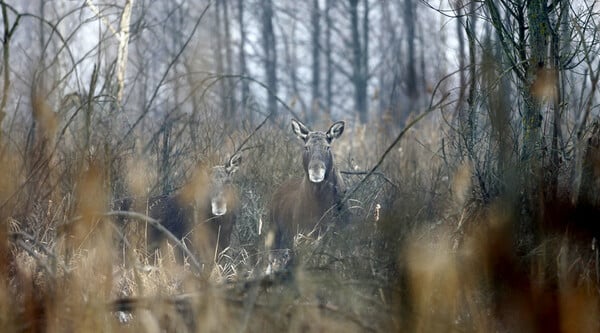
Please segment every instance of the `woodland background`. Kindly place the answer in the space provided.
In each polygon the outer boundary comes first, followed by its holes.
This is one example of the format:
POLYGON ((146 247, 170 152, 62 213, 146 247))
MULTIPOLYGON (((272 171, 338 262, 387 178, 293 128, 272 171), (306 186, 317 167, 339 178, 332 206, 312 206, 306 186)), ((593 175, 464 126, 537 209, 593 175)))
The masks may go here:
POLYGON ((144 0, 0 1, 2 45, 0 72, 0 324, 7 331, 262 331, 267 328, 279 331, 530 331, 599 332, 600 136, 598 82, 600 75, 600 4, 590 0, 506 0, 492 1, 334 0, 292 1, 252 0, 180 1, 144 0), (231 245, 208 280, 200 279, 186 266, 177 265, 169 252, 154 260, 134 248, 117 245, 118 220, 111 214, 113 200, 129 196, 148 196, 173 192, 188 182, 198 166, 225 162, 237 150, 245 155, 235 182, 241 193, 241 212, 231 245), (325 130, 333 121, 346 120, 346 131, 333 146, 337 164, 347 183, 351 224, 318 240, 307 239, 297 246, 304 263, 291 277, 262 274, 265 249, 258 227, 269 228, 267 210, 270 193, 287 178, 301 175, 300 143, 291 133, 289 119, 295 117, 315 129, 325 130), (121 251, 129 251, 138 262, 124 266, 118 259, 121 251))

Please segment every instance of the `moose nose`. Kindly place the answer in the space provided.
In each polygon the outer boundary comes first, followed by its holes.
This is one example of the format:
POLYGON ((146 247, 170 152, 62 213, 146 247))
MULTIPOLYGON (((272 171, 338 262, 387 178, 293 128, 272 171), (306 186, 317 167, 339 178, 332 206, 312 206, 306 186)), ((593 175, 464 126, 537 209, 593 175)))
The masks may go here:
POLYGON ((309 165, 308 172, 309 180, 314 183, 318 183, 324 180, 325 176, 325 171, 326 171, 324 163, 320 162, 316 163, 312 163, 309 165))
POLYGON ((213 199, 212 201, 211 199, 211 206, 212 214, 216 216, 221 216, 227 213, 227 208, 226 201, 224 200, 213 199))

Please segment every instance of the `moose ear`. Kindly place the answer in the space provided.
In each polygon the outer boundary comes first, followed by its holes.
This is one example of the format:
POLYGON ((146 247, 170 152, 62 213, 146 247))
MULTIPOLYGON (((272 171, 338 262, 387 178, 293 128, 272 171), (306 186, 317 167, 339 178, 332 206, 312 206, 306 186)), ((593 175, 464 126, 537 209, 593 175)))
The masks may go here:
POLYGON ((241 163, 242 159, 241 153, 236 153, 238 154, 233 155, 230 159, 226 166, 226 171, 231 174, 237 171, 241 163))
POLYGON ((291 123, 292 125, 292 129, 296 136, 301 139, 301 140, 306 141, 307 138, 310 131, 306 126, 299 121, 292 119, 291 123))
POLYGON ((330 143, 335 139, 336 139, 341 136, 344 130, 345 122, 343 121, 338 121, 333 124, 327 132, 326 134, 327 138, 330 143))

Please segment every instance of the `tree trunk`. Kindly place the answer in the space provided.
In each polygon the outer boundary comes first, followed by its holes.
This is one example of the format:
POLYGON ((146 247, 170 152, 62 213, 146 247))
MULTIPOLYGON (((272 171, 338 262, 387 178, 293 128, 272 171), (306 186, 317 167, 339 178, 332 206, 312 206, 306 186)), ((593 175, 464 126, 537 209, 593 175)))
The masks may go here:
POLYGON ((312 120, 314 120, 320 108, 320 73, 321 69, 320 60, 320 37, 321 33, 319 0, 313 0, 313 6, 311 14, 312 32, 312 82, 311 113, 312 120))
MULTIPOLYGON (((297 39, 297 27, 298 21, 294 20, 288 28, 291 30, 291 36, 284 35, 287 31, 282 32, 283 38, 281 39, 284 50, 284 60, 285 66, 282 66, 289 75, 291 86, 293 104, 292 107, 294 107, 295 103, 299 103, 301 112, 304 116, 310 118, 309 111, 310 111, 305 102, 300 91, 300 87, 298 75, 298 69, 299 67, 297 53, 297 43, 293 42, 297 39)), ((297 3, 293 3, 291 10, 293 12, 298 12, 297 3)))
POLYGON ((562 78, 564 74, 561 62, 560 49, 568 45, 568 41, 562 42, 563 37, 561 30, 568 18, 570 4, 568 0, 560 1, 559 11, 556 16, 557 20, 555 28, 552 32, 551 57, 553 71, 552 74, 554 82, 553 111, 552 146, 550 160, 551 165, 548 195, 552 201, 555 201, 558 195, 558 181, 560 165, 560 155, 564 150, 563 143, 563 136, 561 127, 562 119, 561 115, 563 110, 563 80, 562 78))
POLYGON ((406 79, 406 93, 412 103, 416 100, 418 96, 417 86, 416 61, 415 41, 416 37, 415 28, 415 19, 414 0, 404 0, 404 19, 406 31, 407 50, 406 79))
MULTIPOLYGON (((238 0, 237 4, 238 12, 240 43, 238 59, 239 63, 239 72, 241 76, 247 76, 247 68, 245 47, 246 43, 246 32, 244 28, 245 23, 244 18, 244 11, 243 0, 238 0)), ((247 79, 242 79, 241 84, 241 89, 240 112, 246 117, 253 123, 253 118, 252 114, 246 114, 246 110, 248 101, 249 93, 249 85, 247 79)))
MULTIPOLYGON (((476 116, 477 68, 476 17, 474 5, 472 1, 467 26, 465 27, 468 38, 469 50, 469 88, 467 98, 467 113, 461 121, 465 122, 462 128, 464 129, 465 145, 469 156, 474 156, 474 147, 476 128, 476 116)), ((488 32, 488 38, 492 38, 491 37, 488 32)))
POLYGON ((600 124, 596 120, 592 125, 591 134, 587 141, 583 156, 581 178, 581 184, 578 195, 577 201, 578 205, 583 206, 600 207, 600 124))
MULTIPOLYGON (((220 76, 224 75, 223 47, 223 41, 221 29, 221 11, 220 9, 223 4, 222 0, 217 0, 215 6, 215 23, 213 27, 215 41, 215 45, 213 51, 217 69, 217 75, 220 76)), ((220 101, 219 108, 221 111, 221 116, 223 120, 227 120, 226 101, 226 88, 224 79, 220 79, 217 86, 218 88, 218 94, 220 101)))
MULTIPOLYGON (((229 10, 228 1, 224 1, 222 5, 223 9, 224 36, 225 52, 225 62, 226 60, 225 74, 231 75, 233 67, 232 60, 232 46, 230 29, 230 25, 229 10)), ((228 120, 228 124, 234 125, 238 122, 231 121, 235 116, 235 101, 233 92, 234 90, 233 81, 230 77, 226 81, 226 94, 227 100, 225 106, 225 111, 228 120)))
POLYGON ((278 90, 277 83, 277 56, 275 36, 273 26, 273 15, 272 0, 262 0, 262 37, 264 56, 265 73, 267 86, 269 90, 268 95, 268 109, 269 115, 274 116, 277 112, 277 101, 276 97, 278 90))
POLYGON ((531 246, 535 246, 540 232, 538 222, 540 218, 541 210, 540 204, 543 199, 540 187, 543 183, 541 144, 541 126, 542 122, 541 103, 541 97, 534 87, 542 83, 535 80, 543 80, 544 72, 548 61, 547 56, 549 35, 550 31, 547 8, 545 0, 529 0, 527 4, 527 18, 529 37, 529 58, 526 64, 525 73, 525 81, 522 88, 524 107, 522 119, 523 137, 521 154, 522 186, 524 193, 522 207, 526 213, 521 226, 521 239, 528 240, 532 243, 524 242, 522 250, 531 251, 531 246))
POLYGON ((325 46, 326 74, 325 90, 326 96, 326 111, 330 116, 333 102, 333 92, 332 94, 333 78, 334 74, 333 69, 332 50, 332 46, 331 37, 333 28, 333 24, 330 12, 332 8, 332 0, 326 0, 325 7, 325 22, 326 26, 325 37, 325 46))
MULTIPOLYGON (((367 86, 366 69, 364 66, 368 60, 362 58, 365 57, 363 45, 359 31, 358 4, 358 0, 350 0, 351 27, 353 56, 353 64, 352 79, 355 90, 354 98, 355 102, 355 108, 358 113, 361 123, 366 123, 368 119, 367 110, 367 86)), ((365 7, 365 16, 367 16, 368 12, 365 7)), ((369 36, 363 36, 365 41, 369 36)))
MULTIPOLYGON (((466 57, 464 37, 463 29, 469 29, 469 27, 465 25, 463 17, 464 11, 461 3, 456 10, 456 30, 458 45, 459 79, 459 94, 457 104, 457 114, 461 125, 464 124, 464 118, 465 120, 464 111, 464 103, 466 91, 467 84, 466 73, 466 57)), ((470 24, 468 20, 466 24, 470 24)))
POLYGON ((542 122, 540 96, 536 96, 535 92, 532 88, 535 83, 536 78, 540 78, 547 65, 547 46, 550 28, 548 24, 548 15, 545 0, 532 0, 527 2, 530 54, 526 75, 526 80, 523 91, 525 104, 525 108, 522 121, 523 123, 523 133, 522 160, 536 162, 539 158, 540 131, 542 122))

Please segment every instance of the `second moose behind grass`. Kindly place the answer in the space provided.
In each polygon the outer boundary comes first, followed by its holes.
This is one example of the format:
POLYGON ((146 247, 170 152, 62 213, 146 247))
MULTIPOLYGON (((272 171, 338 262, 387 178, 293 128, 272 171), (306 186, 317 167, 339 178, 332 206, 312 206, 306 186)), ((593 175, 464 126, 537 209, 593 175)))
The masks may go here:
POLYGON ((344 121, 337 121, 326 132, 318 131, 311 131, 307 126, 294 119, 291 123, 293 132, 304 144, 302 159, 304 173, 304 177, 299 179, 292 179, 282 184, 275 193, 271 201, 270 215, 275 231, 274 249, 292 249, 295 235, 299 233, 307 234, 313 232, 320 233, 332 217, 336 216, 341 207, 341 200, 346 190, 342 179, 334 164, 333 154, 330 149, 333 141, 341 136, 344 130, 344 121))
MULTIPOLYGON (((237 190, 232 179, 241 162, 241 154, 235 154, 223 165, 218 165, 208 169, 201 168, 192 180, 179 191, 168 195, 153 196, 145 202, 138 202, 133 198, 120 199, 116 204, 119 210, 126 211, 134 210, 147 212, 150 217, 156 220, 179 240, 189 245, 193 254, 198 256, 201 261, 209 266, 216 260, 218 255, 230 245, 230 239, 238 215, 239 201, 237 190)), ((149 253, 154 253, 167 239, 166 234, 157 228, 149 227, 147 237, 149 253)), ((182 258, 182 251, 177 251, 178 260, 182 258)))

